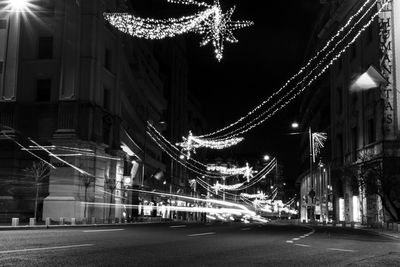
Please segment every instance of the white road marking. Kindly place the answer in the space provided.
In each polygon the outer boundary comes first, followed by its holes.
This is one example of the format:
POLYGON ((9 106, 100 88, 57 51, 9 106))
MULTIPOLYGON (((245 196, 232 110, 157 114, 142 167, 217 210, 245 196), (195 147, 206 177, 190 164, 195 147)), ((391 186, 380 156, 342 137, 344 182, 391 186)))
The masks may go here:
POLYGON ((87 233, 98 232, 107 232, 122 231, 126 229, 103 229, 101 230, 84 230, 83 232, 87 233))
POLYGON ((297 243, 295 244, 294 245, 302 247, 310 247, 310 245, 302 244, 297 243))
POLYGON ((251 228, 243 228, 240 230, 246 231, 251 230, 251 228))
POLYGON ((286 243, 293 243, 293 241, 291 240, 287 240, 286 243))
POLYGON ((170 228, 180 228, 187 227, 187 225, 177 225, 173 226, 170 226, 170 228))
POLYGON ((47 250, 51 250, 66 249, 71 248, 86 247, 95 246, 95 244, 81 244, 79 245, 72 245, 62 246, 46 247, 36 248, 22 249, 16 250, 0 251, 0 254, 5 254, 23 252, 40 251, 47 250))
POLYGON ((326 248, 329 250, 335 251, 350 252, 355 252, 355 250, 344 249, 332 248, 326 248))
POLYGON ((292 240, 296 241, 300 240, 300 238, 293 238, 292 240))
POLYGON ((209 233, 204 233, 194 234, 188 235, 189 237, 202 236, 209 235, 213 235, 217 233, 214 232, 207 232, 209 233))

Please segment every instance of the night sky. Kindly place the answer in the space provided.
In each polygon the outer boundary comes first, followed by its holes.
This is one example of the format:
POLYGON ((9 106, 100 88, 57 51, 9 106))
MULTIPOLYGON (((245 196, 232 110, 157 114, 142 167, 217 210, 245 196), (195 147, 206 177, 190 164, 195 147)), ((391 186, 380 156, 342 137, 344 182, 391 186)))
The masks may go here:
MULTIPOLYGON (((221 128, 243 116, 277 90, 294 74, 298 71, 305 59, 306 49, 316 19, 321 5, 319 0, 280 1, 221 0, 221 4, 224 10, 236 4, 236 10, 231 20, 251 20, 255 22, 255 26, 235 31, 234 35, 240 42, 236 44, 226 44, 222 62, 218 63, 213 54, 213 48, 209 45, 205 47, 199 47, 200 36, 193 34, 188 35, 189 89, 204 107, 203 111, 207 121, 208 132, 221 128)), ((289 134, 291 121, 300 120, 297 116, 298 111, 297 100, 260 126, 254 129, 245 135, 245 140, 242 144, 222 154, 236 157, 240 160, 261 158, 265 154, 276 156, 285 166, 285 175, 288 180, 295 180, 298 171, 299 161, 298 155, 300 138, 289 134)), ((136 13, 141 16, 148 16, 152 14, 159 18, 168 13, 178 16, 191 14, 199 9, 173 4, 169 4, 164 0, 133 1, 136 13)))
MULTIPOLYGON (((306 49, 321 4, 319 0, 281 1, 226 0, 221 2, 225 8, 235 4, 237 8, 232 18, 234 20, 254 20, 255 26, 235 31, 235 37, 239 39, 239 43, 226 45, 222 62, 218 63, 213 55, 212 47, 199 47, 197 35, 189 38, 190 90, 194 92, 199 100, 205 107, 204 111, 210 130, 218 129, 238 119, 259 104, 279 88, 294 74, 298 71, 305 59, 306 49)), ((230 154, 237 154, 242 157, 261 158, 265 154, 276 156, 285 166, 285 177, 294 181, 298 172, 299 160, 298 156, 300 136, 289 136, 291 121, 300 120, 296 101, 260 126, 246 134, 244 143, 230 150, 230 154)))

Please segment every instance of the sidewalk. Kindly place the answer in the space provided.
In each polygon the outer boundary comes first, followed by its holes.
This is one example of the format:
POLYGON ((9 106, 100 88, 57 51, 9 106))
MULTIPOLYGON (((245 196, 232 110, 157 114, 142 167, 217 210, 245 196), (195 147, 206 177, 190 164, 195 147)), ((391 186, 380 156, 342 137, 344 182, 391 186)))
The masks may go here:
POLYGON ((373 232, 390 237, 400 240, 400 233, 398 230, 394 229, 393 230, 389 229, 379 228, 375 228, 359 225, 360 226, 356 226, 355 229, 359 229, 367 231, 373 232))
POLYGON ((302 223, 296 220, 284 220, 286 221, 280 220, 282 221, 277 221, 273 223, 293 224, 311 227, 328 227, 345 228, 349 229, 350 228, 377 233, 382 235, 400 240, 400 224, 393 223, 380 225, 382 226, 380 227, 372 227, 364 225, 359 224, 355 224, 347 223, 344 227, 342 223, 337 223, 334 227, 334 225, 329 223, 324 225, 325 224, 318 223, 314 224, 310 223, 302 223))
POLYGON ((175 223, 183 223, 187 224, 192 223, 201 223, 203 222, 191 221, 186 221, 165 219, 161 220, 156 220, 140 221, 130 222, 108 223, 93 223, 95 224, 88 223, 84 224, 80 223, 74 224, 68 223, 62 224, 52 223, 54 224, 45 225, 43 222, 35 225, 31 225, 24 223, 17 226, 13 226, 9 224, 0 224, 0 231, 15 230, 34 230, 45 229, 68 228, 91 227, 107 227, 118 226, 137 225, 152 224, 175 223))

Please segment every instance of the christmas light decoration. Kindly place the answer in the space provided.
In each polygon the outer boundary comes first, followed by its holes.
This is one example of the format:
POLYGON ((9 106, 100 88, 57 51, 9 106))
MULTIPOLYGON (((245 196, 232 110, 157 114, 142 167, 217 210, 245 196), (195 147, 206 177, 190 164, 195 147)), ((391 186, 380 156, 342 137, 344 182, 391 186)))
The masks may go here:
POLYGON ((122 32, 138 38, 153 39, 162 39, 192 32, 202 35, 203 39, 200 44, 203 46, 211 43, 214 47, 215 55, 218 61, 222 60, 224 48, 224 42, 237 43, 237 39, 233 35, 233 31, 239 29, 253 25, 252 21, 232 21, 231 17, 234 13, 235 7, 231 8, 225 14, 223 11, 218 0, 214 0, 214 4, 210 5, 203 2, 191 1, 186 1, 168 0, 168 2, 187 5, 191 4, 207 8, 204 10, 194 15, 177 18, 162 19, 142 18, 126 13, 104 13, 104 18, 112 25, 122 32))
POLYGON ((189 131, 189 133, 188 137, 181 137, 183 138, 183 142, 175 144, 178 146, 182 147, 182 152, 186 154, 186 156, 188 159, 191 157, 191 153, 196 153, 196 149, 201 147, 206 148, 214 149, 217 150, 221 150, 229 147, 234 146, 243 141, 243 138, 230 138, 222 140, 212 140, 202 139, 194 137, 191 131, 189 131))
POLYGON ((324 145, 324 144, 327 139, 327 134, 322 132, 315 132, 311 134, 313 135, 312 136, 313 144, 312 142, 313 148, 313 162, 315 162, 316 155, 317 156, 320 152, 322 147, 323 149, 324 145))
MULTIPOLYGON (((294 75, 278 90, 274 93, 266 100, 238 120, 223 128, 210 133, 198 136, 198 138, 204 138, 214 136, 233 127, 252 115, 266 104, 270 102, 274 97, 280 93, 294 80, 301 74, 317 59, 318 59, 321 54, 328 49, 333 42, 351 25, 352 21, 362 13, 366 7, 370 4, 372 0, 367 0, 355 14, 349 18, 345 25, 339 29, 336 35, 332 36, 321 50, 318 51, 314 57, 313 57, 294 75)), ((372 7, 376 4, 378 0, 375 0, 371 7, 364 13, 364 16, 369 12, 372 7)))
MULTIPOLYGON (((318 62, 316 66, 309 71, 296 85, 283 96, 279 99, 271 106, 267 110, 263 112, 255 118, 243 125, 238 128, 219 136, 215 137, 219 140, 229 139, 239 135, 241 135, 249 131, 263 123, 277 112, 283 108, 290 103, 293 99, 300 94, 296 94, 294 98, 291 98, 279 107, 279 104, 292 95, 298 87, 304 85, 307 81, 307 79, 317 72, 317 77, 314 76, 314 80, 299 90, 302 92, 306 89, 319 77, 318 73, 319 69, 324 62, 335 52, 339 45, 343 43, 350 35, 362 21, 366 16, 372 9, 378 0, 375 0, 374 4, 368 8, 365 12, 346 33, 322 59, 318 62), (268 112, 273 111, 272 114, 268 112)), ((259 109, 266 103, 264 102, 257 108, 259 109)), ((201 137, 197 137, 195 138, 201 139, 201 137)), ((379 11, 376 15, 380 13, 379 11)))
POLYGON ((273 159, 272 161, 261 170, 249 181, 245 183, 240 183, 232 185, 223 185, 218 182, 214 185, 210 185, 200 178, 197 178, 197 181, 210 188, 213 188, 218 194, 218 191, 239 191, 244 190, 252 186, 253 186, 262 180, 267 175, 273 170, 275 169, 276 163, 276 159, 273 159))
POLYGON ((210 178, 222 178, 223 176, 216 174, 208 172, 207 172, 205 167, 199 166, 188 160, 185 160, 179 157, 180 153, 175 147, 169 147, 163 143, 161 139, 150 131, 147 131, 147 133, 156 144, 169 156, 175 161, 186 168, 202 176, 204 176, 210 178))
MULTIPOLYGON (((354 30, 372 9, 378 1, 376 0, 373 3, 350 29, 351 30, 346 29, 351 25, 352 21, 361 14, 371 1, 369 0, 359 9, 337 33, 337 34, 330 39, 324 47, 323 49, 317 52, 316 56, 310 59, 308 63, 296 74, 280 89, 269 98, 250 112, 244 117, 224 128, 206 135, 196 136, 200 139, 206 137, 210 140, 216 139, 220 140, 224 140, 224 138, 232 138, 249 131, 262 123, 290 103, 293 99, 299 95, 299 92, 292 97, 290 96, 298 86, 303 85, 306 80, 314 73, 319 70, 318 69, 337 48, 354 30), (330 48, 332 43, 346 30, 345 36, 338 41, 318 63, 302 80, 298 82, 296 86, 288 93, 273 105, 268 111, 263 113, 255 119, 232 132, 221 135, 216 135, 219 133, 231 128, 240 122, 252 115, 263 106, 270 101, 273 97, 282 92, 283 89, 287 87, 290 82, 292 81, 308 68, 322 53, 330 48), (282 102, 285 102, 280 106, 277 105, 282 102), (278 106, 275 110, 272 109, 278 106), (289 96, 290 98, 286 100, 289 96), (268 112, 272 110, 269 114, 268 112)), ((333 57, 333 59, 321 70, 324 72, 339 58, 344 51, 342 50, 333 57)), ((317 73, 310 81, 308 84, 299 90, 300 93, 310 86, 322 73, 317 73)), ((360 33, 364 31, 370 24, 371 20, 356 34, 355 39, 359 37, 360 33)), ((375 18, 382 10, 381 8, 372 18, 375 18)), ((347 44, 344 50, 347 50, 348 46, 347 44)), ((352 43, 355 41, 353 37, 352 43)))
POLYGON ((250 178, 253 178, 253 172, 252 167, 250 168, 248 164, 249 163, 246 163, 246 167, 245 171, 244 176, 247 180, 248 183, 250 180, 250 178))
POLYGON ((253 194, 241 193, 240 196, 248 199, 266 199, 267 197, 268 196, 263 193, 253 194))
POLYGON ((209 171, 218 172, 222 174, 223 175, 231 176, 242 175, 247 178, 251 178, 255 172, 249 166, 247 162, 246 165, 247 166, 240 168, 228 168, 224 166, 218 166, 214 164, 211 164, 207 165, 207 170, 209 171))
POLYGON ((231 191, 235 191, 237 190, 245 184, 243 183, 242 183, 231 185, 223 185, 218 182, 212 186, 210 187, 215 190, 216 193, 218 193, 218 191, 224 190, 231 191))

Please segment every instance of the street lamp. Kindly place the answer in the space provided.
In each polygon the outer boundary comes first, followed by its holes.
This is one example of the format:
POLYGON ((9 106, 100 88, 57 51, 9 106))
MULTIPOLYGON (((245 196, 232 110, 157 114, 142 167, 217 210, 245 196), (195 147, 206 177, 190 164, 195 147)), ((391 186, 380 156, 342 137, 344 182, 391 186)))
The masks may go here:
POLYGON ((263 159, 266 161, 269 161, 270 160, 270 156, 268 155, 264 155, 263 159))
POLYGON ((6 2, 7 8, 5 9, 9 9, 13 12, 23 12, 28 11, 30 6, 31 6, 30 1, 31 0, 7 0, 6 2))
POLYGON ((361 90, 365 90, 378 87, 381 84, 388 84, 388 82, 384 76, 372 65, 370 65, 368 69, 355 80, 351 86, 351 89, 354 90, 360 89, 361 90))

